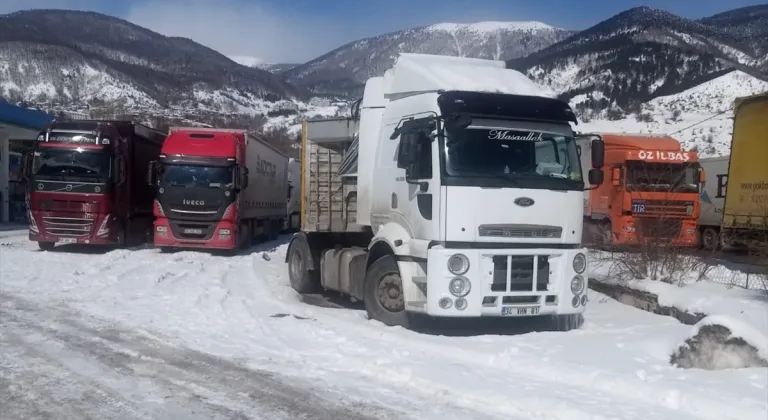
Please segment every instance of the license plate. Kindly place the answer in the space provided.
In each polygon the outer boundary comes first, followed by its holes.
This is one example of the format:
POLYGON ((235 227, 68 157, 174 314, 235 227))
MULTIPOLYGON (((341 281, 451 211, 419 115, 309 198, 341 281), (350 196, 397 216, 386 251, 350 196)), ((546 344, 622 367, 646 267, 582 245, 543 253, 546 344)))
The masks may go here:
POLYGON ((77 243, 77 239, 75 238, 58 238, 57 242, 65 244, 77 243))
POLYGON ((539 314, 539 307, 502 307, 501 316, 530 316, 539 314))
POLYGON ((184 231, 184 233, 189 234, 202 234, 204 230, 200 229, 190 228, 185 228, 184 231))

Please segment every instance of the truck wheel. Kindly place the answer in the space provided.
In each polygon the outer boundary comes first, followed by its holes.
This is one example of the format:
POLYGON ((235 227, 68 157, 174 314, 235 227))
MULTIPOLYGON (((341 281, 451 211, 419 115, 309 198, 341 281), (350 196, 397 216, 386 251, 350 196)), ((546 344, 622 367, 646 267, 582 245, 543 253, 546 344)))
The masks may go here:
POLYGON ((315 275, 309 271, 309 263, 311 256, 308 245, 305 240, 298 238, 291 244, 288 256, 289 272, 289 278, 291 286, 298 294, 307 294, 316 293, 319 288, 319 282, 315 275))
POLYGON ((555 331, 565 332, 580 328, 585 320, 581 314, 572 314, 570 315, 556 315, 552 317, 550 321, 551 329, 555 331))
POLYGON ((718 248, 720 239, 719 234, 717 230, 711 227, 706 227, 701 231, 700 236, 700 240, 702 248, 709 251, 714 251, 718 248))
POLYGON ((370 266, 366 272, 363 288, 364 305, 369 318, 377 320, 389 326, 399 326, 408 327, 410 318, 405 309, 403 285, 396 259, 394 255, 388 255, 378 259, 370 266))
POLYGON ((38 242, 38 247, 39 245, 40 250, 47 251, 53 250, 55 246, 55 242, 38 242))

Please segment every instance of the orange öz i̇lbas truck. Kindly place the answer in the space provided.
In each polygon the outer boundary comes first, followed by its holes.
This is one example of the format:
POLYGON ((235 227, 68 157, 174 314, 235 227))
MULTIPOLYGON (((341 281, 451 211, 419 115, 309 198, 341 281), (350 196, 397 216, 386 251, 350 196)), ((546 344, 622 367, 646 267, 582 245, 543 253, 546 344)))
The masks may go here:
POLYGON ((692 247, 697 245, 697 221, 700 211, 700 189, 704 182, 704 174, 698 162, 697 153, 682 150, 680 143, 672 137, 635 134, 587 134, 579 136, 580 154, 583 166, 587 171, 591 166, 589 149, 592 139, 601 138, 605 145, 605 178, 611 180, 598 187, 584 192, 584 243, 608 245, 626 245, 652 242, 664 242, 679 246, 692 247))

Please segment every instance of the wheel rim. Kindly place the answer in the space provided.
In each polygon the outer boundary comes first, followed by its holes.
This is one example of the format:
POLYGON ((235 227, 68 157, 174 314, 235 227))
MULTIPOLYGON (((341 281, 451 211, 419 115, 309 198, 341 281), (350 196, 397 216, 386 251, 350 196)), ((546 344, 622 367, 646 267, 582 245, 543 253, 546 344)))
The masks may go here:
POLYGON ((404 310, 404 300, 402 288, 402 282, 399 275, 395 273, 389 273, 382 277, 378 283, 376 296, 379 303, 384 309, 390 312, 400 312, 404 310))
POLYGON ((301 268, 300 268, 302 260, 299 250, 293 250, 291 255, 289 267, 291 281, 296 282, 300 278, 301 274, 301 268))

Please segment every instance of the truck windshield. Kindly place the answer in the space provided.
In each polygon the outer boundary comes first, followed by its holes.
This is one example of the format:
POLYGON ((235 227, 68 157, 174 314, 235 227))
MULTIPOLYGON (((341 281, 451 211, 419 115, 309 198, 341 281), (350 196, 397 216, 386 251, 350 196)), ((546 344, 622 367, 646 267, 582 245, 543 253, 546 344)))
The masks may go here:
POLYGON ((33 173, 35 177, 76 181, 89 182, 97 181, 106 182, 110 175, 110 159, 108 154, 100 150, 86 150, 79 148, 72 149, 66 148, 42 148, 34 152, 33 173))
POLYGON ((231 188, 233 180, 233 167, 221 166, 212 167, 191 165, 166 165, 162 174, 162 182, 169 186, 185 187, 226 188, 231 188))
POLYGON ((649 192, 678 192, 697 193, 699 189, 698 177, 699 163, 661 163, 637 161, 631 161, 627 163, 627 175, 626 182, 628 191, 649 192))
POLYGON ((564 189, 583 189, 583 177, 574 137, 551 133, 522 130, 477 128, 453 129, 446 127, 445 164, 445 173, 451 177, 458 177, 506 179, 517 184, 521 182, 532 184, 530 188, 552 188, 557 185, 564 189))

